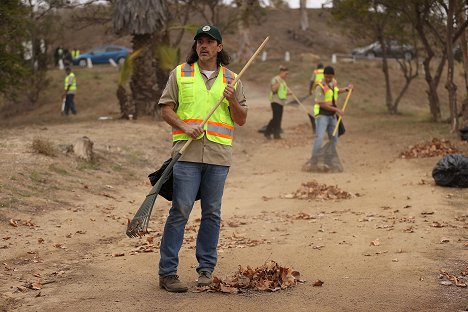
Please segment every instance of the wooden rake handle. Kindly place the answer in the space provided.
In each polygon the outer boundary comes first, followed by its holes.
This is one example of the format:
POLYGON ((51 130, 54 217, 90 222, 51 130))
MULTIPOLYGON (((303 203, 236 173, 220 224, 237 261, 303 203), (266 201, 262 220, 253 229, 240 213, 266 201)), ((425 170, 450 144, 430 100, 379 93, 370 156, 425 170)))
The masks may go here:
MULTIPOLYGON (((345 100, 342 111, 344 112, 346 108, 348 101, 351 95, 353 89, 351 88, 348 93, 345 100)), ((342 116, 339 116, 337 123, 333 132, 332 136, 336 136, 339 125, 342 119, 342 116)))
MULTIPOLYGON (((244 66, 240 73, 237 75, 233 83, 234 86, 238 81, 239 81, 241 77, 245 72, 264 47, 268 41, 269 39, 269 35, 258 48, 248 61, 244 66)), ((201 125, 203 127, 218 107, 225 98, 224 93, 223 96, 219 99, 215 105, 210 111, 207 116, 203 121, 201 125)), ((194 139, 190 138, 179 151, 180 155, 181 153, 182 155, 194 139)))
POLYGON ((290 93, 296 102, 298 102, 298 103, 306 114, 310 114, 309 113, 306 108, 292 91, 288 86, 287 89, 290 93))

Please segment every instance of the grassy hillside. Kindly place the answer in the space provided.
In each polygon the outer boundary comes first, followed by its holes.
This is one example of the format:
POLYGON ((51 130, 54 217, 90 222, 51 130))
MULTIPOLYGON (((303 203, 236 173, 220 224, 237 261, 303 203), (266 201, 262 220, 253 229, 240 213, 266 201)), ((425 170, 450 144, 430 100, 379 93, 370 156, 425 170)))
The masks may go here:
MULTIPOLYGON (((332 53, 348 53, 356 45, 355 38, 347 38, 345 25, 336 24, 328 12, 316 9, 309 9, 310 31, 302 34, 299 29, 299 10, 279 10, 269 9, 264 22, 252 27, 252 45, 254 49, 266 36, 270 36, 270 41, 266 48, 268 58, 267 62, 256 61, 243 80, 247 83, 247 91, 250 85, 264 91, 266 102, 270 78, 275 75, 279 64, 285 64, 283 59, 285 50, 291 53, 291 62, 286 64, 290 69, 289 84, 298 96, 306 94, 311 73, 319 61, 329 65, 332 53), (300 38, 294 39, 293 33, 308 37, 306 42, 300 38)), ((74 68, 79 84, 79 91, 75 100, 80 115, 74 116, 69 120, 79 120, 107 115, 118 117, 119 108, 115 93, 117 88, 118 70, 110 66, 100 65, 90 69, 74 68)), ((351 82, 356 86, 349 108, 349 114, 358 114, 362 112, 386 113, 384 95, 385 87, 380 62, 364 60, 355 63, 342 61, 335 65, 338 81, 342 86, 351 82)), ((5 126, 20 123, 62 121, 59 111, 61 92, 64 75, 61 71, 54 69, 49 71, 50 85, 41 98, 39 108, 22 116, 5 121, 5 126)), ((78 47, 83 51, 102 44, 116 43, 130 46, 130 37, 117 37, 113 35, 109 24, 77 30, 71 34, 64 33, 64 42, 71 46, 78 47)), ((416 115, 417 120, 430 120, 426 91, 426 86, 421 68, 420 75, 413 83, 400 105, 401 113, 416 115)), ((390 61, 390 68, 394 98, 402 86, 403 77, 395 61, 390 61)), ((236 51, 237 36, 227 31, 224 35, 226 50, 231 53, 236 51)), ((439 87, 444 117, 448 115, 447 96, 443 78, 439 87)), ((186 32, 181 47, 183 56, 187 53, 194 35, 186 32)), ((458 85, 463 84, 462 67, 457 63, 456 78, 458 85)), ((239 71, 242 64, 230 64, 233 69, 239 71)), ((202 21, 191 21, 198 24, 202 21)), ((463 97, 459 93, 459 101, 463 97)))

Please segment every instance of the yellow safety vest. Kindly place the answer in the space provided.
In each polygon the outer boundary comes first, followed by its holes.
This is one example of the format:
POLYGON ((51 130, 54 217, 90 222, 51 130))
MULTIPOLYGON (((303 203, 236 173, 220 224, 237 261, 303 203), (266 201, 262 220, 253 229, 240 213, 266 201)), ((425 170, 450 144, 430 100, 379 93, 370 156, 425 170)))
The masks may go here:
POLYGON ((315 70, 314 71, 315 76, 314 81, 314 83, 317 84, 323 80, 324 78, 324 69, 317 69, 315 70))
MULTIPOLYGON (((339 90, 337 82, 334 78, 333 80, 333 86, 334 86, 333 90, 325 83, 323 81, 319 81, 317 84, 321 87, 324 93, 324 99, 325 103, 331 106, 333 105, 333 97, 335 100, 335 104, 338 100, 338 94, 339 90)), ((323 110, 318 103, 315 103, 314 108, 314 116, 316 116, 323 110)))
MULTIPOLYGON (((178 92, 179 104, 176 113, 178 117, 186 123, 201 124, 215 104, 222 96, 226 85, 234 81, 236 74, 223 66, 220 66, 219 73, 215 81, 210 90, 208 90, 202 77, 197 63, 191 64, 185 63, 177 66, 176 71, 176 78, 179 90, 178 92)), ((204 126, 205 133, 196 139, 201 139, 205 134, 210 141, 225 145, 232 145, 234 130, 234 124, 229 109, 229 102, 224 99, 204 126)), ((192 138, 179 129, 173 128, 172 134, 173 141, 188 140, 192 138)))
POLYGON ((80 50, 72 50, 71 54, 73 59, 78 57, 79 55, 80 57, 80 50))
MULTIPOLYGON (((278 98, 282 100, 286 100, 287 98, 288 89, 287 86, 286 82, 282 79, 278 77, 278 78, 280 81, 280 83, 277 92, 278 98)), ((271 91, 270 90, 269 99, 271 102, 273 97, 273 92, 271 91)))
POLYGON ((64 81, 64 90, 67 90, 69 84, 70 79, 73 78, 73 82, 71 84, 70 89, 69 87, 68 91, 76 91, 77 89, 77 85, 75 76, 73 72, 72 72, 68 75, 67 75, 64 81))

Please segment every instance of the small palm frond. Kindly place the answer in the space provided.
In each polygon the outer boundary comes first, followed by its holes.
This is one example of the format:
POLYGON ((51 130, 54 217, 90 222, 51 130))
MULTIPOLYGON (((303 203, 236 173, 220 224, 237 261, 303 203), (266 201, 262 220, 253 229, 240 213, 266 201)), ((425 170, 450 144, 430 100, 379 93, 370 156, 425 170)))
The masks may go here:
POLYGON ((120 70, 120 72, 118 84, 122 86, 126 84, 129 80, 133 72, 133 65, 135 58, 139 56, 142 52, 144 48, 144 47, 141 48, 135 51, 128 56, 120 70))
POLYGON ((179 61, 180 53, 180 49, 171 47, 167 45, 158 45, 154 51, 156 59, 159 60, 160 66, 161 69, 169 71, 175 67, 176 67, 179 61))

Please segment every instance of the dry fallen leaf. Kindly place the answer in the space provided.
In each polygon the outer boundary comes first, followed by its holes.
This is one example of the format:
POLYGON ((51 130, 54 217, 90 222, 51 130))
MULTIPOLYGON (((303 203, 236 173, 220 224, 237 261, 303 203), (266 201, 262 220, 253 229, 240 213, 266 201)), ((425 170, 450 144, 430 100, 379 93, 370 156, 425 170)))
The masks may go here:
POLYGON ((33 289, 34 290, 38 290, 42 289, 42 286, 40 282, 33 282, 29 284, 28 284, 27 288, 33 289))
POLYGON ((113 253, 112 256, 115 257, 120 257, 126 255, 123 253, 113 253))
POLYGON ((442 239, 441 237, 440 243, 446 243, 450 242, 450 239, 448 238, 443 237, 442 239))
POLYGON ((372 241, 371 241, 370 245, 373 246, 379 246, 380 244, 380 242, 378 238, 376 239, 372 241))
POLYGON ((18 222, 15 220, 14 219, 10 219, 9 221, 10 225, 15 226, 13 227, 18 227, 18 222))
POLYGON ((313 286, 318 287, 322 286, 324 283, 323 281, 319 280, 315 281, 313 284, 313 286))

